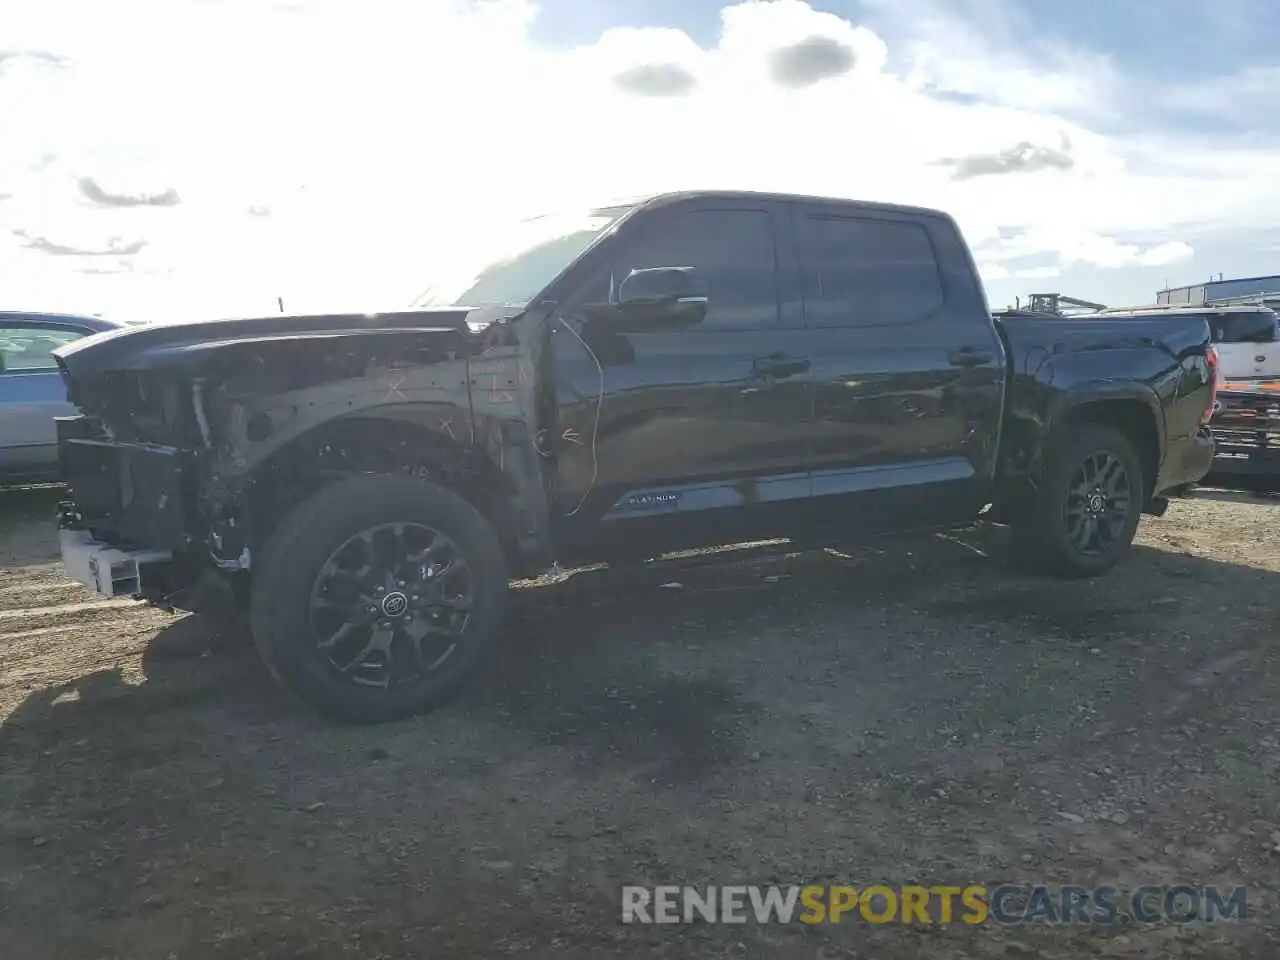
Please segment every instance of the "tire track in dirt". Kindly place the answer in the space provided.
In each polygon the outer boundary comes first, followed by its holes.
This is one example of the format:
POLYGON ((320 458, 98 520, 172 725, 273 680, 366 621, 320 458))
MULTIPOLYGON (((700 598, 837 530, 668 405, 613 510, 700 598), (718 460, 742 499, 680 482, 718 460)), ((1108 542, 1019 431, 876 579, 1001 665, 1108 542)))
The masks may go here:
POLYGON ((97 598, 78 588, 75 592, 41 591, 21 599, 11 605, 6 605, 0 596, 0 633, 47 625, 53 627, 65 622, 90 622, 101 617, 116 618, 124 613, 131 612, 144 616, 151 615, 168 616, 154 607, 126 598, 109 599, 97 598))
POLYGON ((64 614, 77 614, 83 612, 120 609, 126 607, 137 607, 132 601, 116 599, 103 599, 57 604, 48 604, 37 606, 28 606, 6 609, 0 608, 0 625, 12 620, 39 618, 50 616, 59 617, 64 614))
POLYGON ((72 603, 88 599, 89 595, 79 583, 52 578, 45 580, 32 579, 9 584, 0 582, 0 611, 21 610, 52 603, 72 603))
POLYGON ((0 568, 0 611, 17 610, 92 600, 96 597, 82 586, 66 577, 60 563, 52 563, 10 568, 0 568))
POLYGON ((32 580, 47 583, 69 583, 65 576, 60 562, 51 561, 47 563, 0 568, 0 586, 11 586, 32 580))

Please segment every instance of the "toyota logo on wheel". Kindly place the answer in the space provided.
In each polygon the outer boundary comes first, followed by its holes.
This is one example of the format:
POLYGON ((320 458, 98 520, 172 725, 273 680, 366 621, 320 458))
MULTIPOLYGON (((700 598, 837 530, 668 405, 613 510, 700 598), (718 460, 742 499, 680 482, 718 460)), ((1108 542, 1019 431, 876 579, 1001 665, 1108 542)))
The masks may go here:
POLYGON ((400 617, 408 610, 408 599, 405 594, 398 592, 387 593, 381 603, 382 613, 388 617, 400 617))

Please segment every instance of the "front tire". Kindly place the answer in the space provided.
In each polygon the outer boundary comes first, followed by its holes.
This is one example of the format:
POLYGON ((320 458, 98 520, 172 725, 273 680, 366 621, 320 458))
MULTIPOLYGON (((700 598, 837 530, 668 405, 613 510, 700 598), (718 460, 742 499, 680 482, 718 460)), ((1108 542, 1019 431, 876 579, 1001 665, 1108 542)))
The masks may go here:
POLYGON ((1110 571, 1129 551, 1141 517, 1146 487, 1141 460, 1128 438, 1115 429, 1100 424, 1087 423, 1062 427, 1051 440, 1038 488, 1032 496, 1025 514, 1014 526, 1018 555, 1054 574, 1074 578, 1096 577, 1110 571))
POLYGON ((425 481, 399 476, 364 476, 341 481, 321 489, 284 517, 257 560, 250 601, 251 630, 260 655, 275 678, 318 712, 342 722, 375 723, 401 719, 440 705, 453 697, 483 662, 501 622, 509 580, 498 532, 474 506, 453 491, 425 481))

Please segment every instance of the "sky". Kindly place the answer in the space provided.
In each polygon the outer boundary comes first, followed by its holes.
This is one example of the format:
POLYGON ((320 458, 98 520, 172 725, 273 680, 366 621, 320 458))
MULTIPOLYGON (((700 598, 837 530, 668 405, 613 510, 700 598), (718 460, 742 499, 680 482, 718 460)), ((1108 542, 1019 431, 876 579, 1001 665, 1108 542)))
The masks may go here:
POLYGON ((1024 0, 580 0, 0 0, 0 308, 91 312, 142 320, 273 313, 354 310, 403 308, 443 270, 483 254, 520 217, 670 189, 713 188, 775 190, 925 205, 955 215, 976 255, 993 308, 1030 293, 1054 291, 1115 305, 1149 303, 1165 285, 1280 272, 1280 5, 1268 0, 1085 0, 1076 4, 1024 0))

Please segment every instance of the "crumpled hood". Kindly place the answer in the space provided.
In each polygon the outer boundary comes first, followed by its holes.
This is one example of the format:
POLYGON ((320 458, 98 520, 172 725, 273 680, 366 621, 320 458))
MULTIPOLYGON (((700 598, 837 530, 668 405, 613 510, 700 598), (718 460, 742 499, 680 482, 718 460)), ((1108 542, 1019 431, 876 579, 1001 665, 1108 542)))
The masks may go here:
POLYGON ((85 337, 56 350, 54 356, 67 374, 76 379, 110 370, 140 370, 168 364, 186 358, 194 359, 208 350, 234 343, 267 342, 286 340, 309 340, 367 336, 439 334, 468 337, 479 333, 494 322, 513 316, 518 310, 507 308, 480 311, 456 307, 368 314, 284 315, 207 321, 179 322, 123 328, 85 337))

